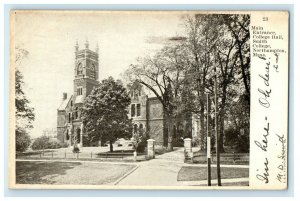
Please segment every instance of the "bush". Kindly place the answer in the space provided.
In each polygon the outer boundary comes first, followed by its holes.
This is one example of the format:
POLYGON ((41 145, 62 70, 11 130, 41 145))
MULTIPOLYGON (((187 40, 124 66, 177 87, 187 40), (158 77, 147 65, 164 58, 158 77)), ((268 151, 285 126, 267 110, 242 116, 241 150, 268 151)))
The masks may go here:
POLYGON ((16 151, 18 152, 22 152, 26 151, 29 146, 30 146, 31 142, 30 136, 23 130, 21 129, 16 129, 16 151))
POLYGON ((183 138, 177 138, 173 139, 173 146, 176 147, 183 147, 184 146, 184 142, 183 138))
POLYGON ((242 136, 239 130, 232 127, 229 128, 225 130, 225 134, 226 140, 225 145, 229 146, 233 148, 238 152, 244 153, 245 152, 249 152, 249 133, 244 132, 246 133, 243 135, 242 136))
POLYGON ((68 147, 68 144, 66 143, 61 143, 55 140, 51 140, 50 138, 45 136, 40 136, 42 137, 36 138, 31 147, 33 150, 50 149, 55 149, 68 147))
POLYGON ((50 143, 49 142, 50 139, 49 138, 45 136, 41 136, 41 137, 36 138, 33 143, 31 147, 33 150, 37 150, 46 149, 48 148, 50 143))

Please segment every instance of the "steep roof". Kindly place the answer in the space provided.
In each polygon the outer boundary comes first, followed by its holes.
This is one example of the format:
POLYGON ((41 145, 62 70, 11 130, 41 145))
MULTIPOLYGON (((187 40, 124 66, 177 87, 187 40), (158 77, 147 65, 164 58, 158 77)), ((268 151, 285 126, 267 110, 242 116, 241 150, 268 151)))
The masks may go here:
POLYGON ((63 111, 61 110, 65 110, 68 105, 68 104, 72 98, 72 96, 68 98, 64 100, 63 100, 58 109, 58 110, 63 111))

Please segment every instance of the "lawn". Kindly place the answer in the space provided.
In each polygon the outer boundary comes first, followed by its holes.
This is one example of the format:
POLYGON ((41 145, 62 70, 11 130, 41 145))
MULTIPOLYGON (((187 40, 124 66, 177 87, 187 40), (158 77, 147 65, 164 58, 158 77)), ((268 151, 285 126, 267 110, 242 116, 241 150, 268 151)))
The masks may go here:
POLYGON ((135 165, 119 164, 96 163, 80 162, 62 162, 42 161, 44 162, 36 161, 16 161, 16 184, 61 184, 84 185, 93 185, 110 184, 116 181, 124 175, 135 167, 135 165))
MULTIPOLYGON (((207 180, 207 168, 205 167, 200 167, 186 166, 181 168, 178 174, 177 180, 180 181, 194 181, 207 180)), ((248 178, 249 176, 249 169, 247 168, 243 168, 225 167, 221 167, 221 177, 222 179, 241 178, 248 178)), ((217 179, 217 171, 216 167, 212 167, 211 170, 211 178, 213 179, 217 179)))

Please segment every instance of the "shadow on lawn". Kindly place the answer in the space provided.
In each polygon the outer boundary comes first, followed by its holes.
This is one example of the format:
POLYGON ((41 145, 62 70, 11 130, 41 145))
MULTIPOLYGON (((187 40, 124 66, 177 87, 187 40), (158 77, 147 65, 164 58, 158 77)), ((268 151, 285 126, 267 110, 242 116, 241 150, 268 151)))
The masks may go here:
POLYGON ((51 184, 55 183, 48 178, 51 177, 55 177, 66 174, 66 170, 71 169, 82 164, 79 162, 65 163, 57 162, 41 162, 37 161, 37 162, 33 161, 27 162, 29 161, 17 161, 16 164, 16 183, 19 184, 51 184), (42 178, 46 176, 49 176, 46 178, 42 178))
MULTIPOLYGON (((186 167, 182 167, 178 173, 177 181, 196 181, 207 180, 207 168, 205 167, 192 167, 188 166, 186 167)), ((249 168, 244 168, 226 167, 221 167, 221 177, 222 179, 241 178, 248 178, 249 176, 249 168)), ((217 179, 217 174, 216 167, 212 167, 211 169, 211 173, 212 179, 217 179)))

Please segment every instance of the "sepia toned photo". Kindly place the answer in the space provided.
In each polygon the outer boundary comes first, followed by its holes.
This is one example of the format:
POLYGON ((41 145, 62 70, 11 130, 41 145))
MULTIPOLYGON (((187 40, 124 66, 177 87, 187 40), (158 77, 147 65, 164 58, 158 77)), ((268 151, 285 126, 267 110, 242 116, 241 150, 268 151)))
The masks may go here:
POLYGON ((9 182, 10 188, 65 189, 287 189, 287 146, 288 16, 287 12, 233 12, 173 11, 49 11, 11 10, 10 69, 10 163, 9 182))

